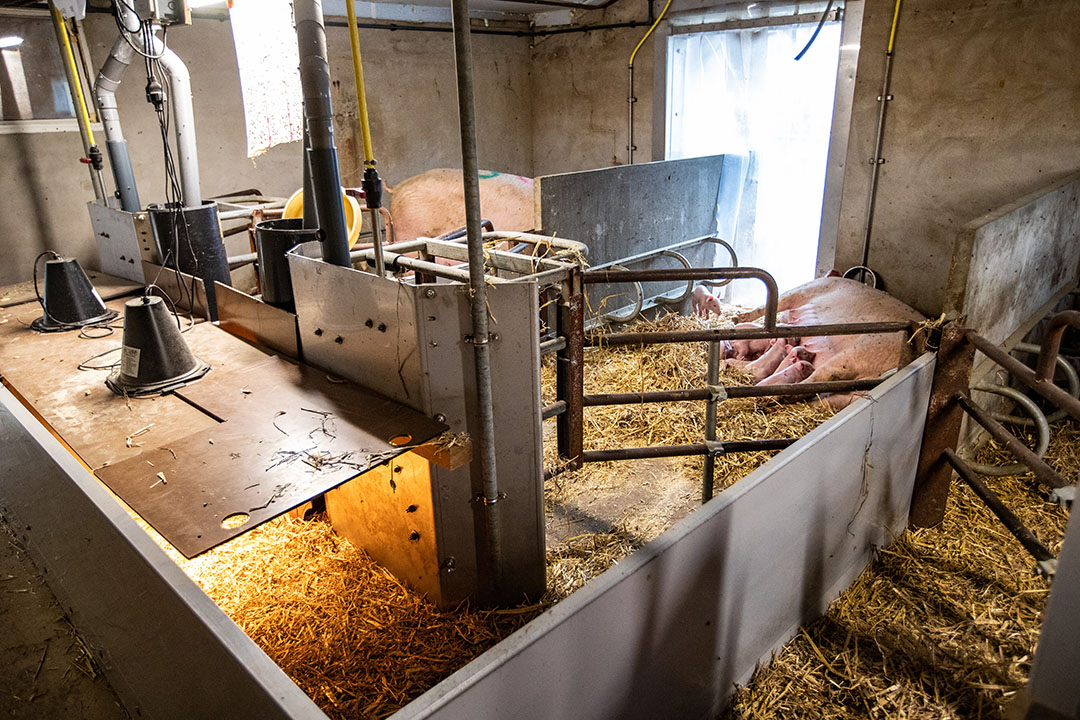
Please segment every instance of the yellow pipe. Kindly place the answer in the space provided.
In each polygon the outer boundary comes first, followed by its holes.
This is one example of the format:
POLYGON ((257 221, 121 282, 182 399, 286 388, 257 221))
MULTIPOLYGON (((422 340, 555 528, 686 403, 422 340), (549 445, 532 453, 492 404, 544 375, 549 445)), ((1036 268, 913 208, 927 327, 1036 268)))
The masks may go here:
POLYGON ((893 20, 890 35, 887 53, 892 54, 894 46, 899 14, 902 0, 896 0, 893 20))
POLYGON ((78 101, 80 114, 87 133, 90 147, 96 145, 79 75, 79 71, 74 58, 66 24, 57 8, 52 4, 53 18, 62 37, 64 47, 65 59, 69 66, 75 87, 74 91, 78 101))
POLYGON ((360 124, 361 128, 366 166, 374 166, 375 162, 370 133, 363 72, 361 57, 357 19, 355 9, 354 0, 345 0, 348 16, 350 36, 360 124))
POLYGON ((631 54, 629 61, 629 67, 632 69, 636 55, 640 49, 645 43, 658 25, 663 19, 671 4, 672 0, 667 0, 667 1, 662 11, 636 46, 631 54))

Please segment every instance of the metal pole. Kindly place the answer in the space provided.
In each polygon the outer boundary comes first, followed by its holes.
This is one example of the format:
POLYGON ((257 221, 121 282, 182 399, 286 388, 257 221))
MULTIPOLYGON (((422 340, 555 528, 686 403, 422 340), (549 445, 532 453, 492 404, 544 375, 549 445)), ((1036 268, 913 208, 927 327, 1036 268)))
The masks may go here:
POLYGON ((1038 359, 1036 372, 1037 378, 1040 382, 1053 382, 1056 361, 1060 350, 1060 346, 1063 335, 1068 327, 1080 328, 1080 312, 1073 310, 1067 310, 1055 315, 1047 326, 1038 359))
POLYGON ((885 161, 881 156, 887 104, 891 98, 888 94, 891 78, 892 52, 886 53, 884 78, 879 100, 880 104, 874 155, 870 160, 872 171, 866 218, 864 226, 864 239, 861 265, 863 268, 860 281, 865 281, 866 273, 865 269, 868 264, 869 252, 880 167, 885 161))
POLYGON ((486 521, 485 554, 491 576, 493 596, 498 597, 502 583, 501 532, 496 504, 500 501, 497 478, 488 320, 481 222, 473 81, 472 57, 468 0, 452 0, 452 18, 458 98, 470 281, 471 311, 477 392, 477 412, 479 416, 479 458, 483 492, 479 499, 482 503, 486 521))
POLYGON ((627 164, 630 165, 634 164, 633 155, 635 149, 634 142, 634 106, 636 99, 634 96, 634 69, 632 63, 629 67, 628 111, 628 142, 627 146, 628 154, 628 159, 627 164))
MULTIPOLYGON (((809 383, 804 382, 791 384, 763 386, 759 385, 735 386, 727 386, 717 389, 722 397, 732 398, 763 397, 786 397, 812 395, 828 393, 868 391, 880 385, 884 381, 879 378, 848 381, 832 381, 809 383)), ((710 388, 695 389, 667 390, 621 393, 592 394, 583 396, 582 401, 584 407, 709 400, 714 393, 710 388)), ((719 347, 715 342, 712 347, 719 347)))
POLYGON ((83 162, 88 162, 95 197, 99 204, 106 204, 106 194, 102 171, 103 166, 100 152, 96 145, 88 114, 86 103, 74 58, 68 33, 65 22, 54 4, 50 2, 50 8, 57 40, 64 60, 63 65, 78 124, 86 158, 83 162))
POLYGON ((339 166, 334 137, 330 71, 327 57, 325 28, 321 0, 294 0, 294 13, 298 42, 301 81, 304 99, 304 108, 311 148, 308 152, 316 208, 322 239, 322 258, 326 262, 345 267, 351 267, 349 252, 347 227, 341 193, 339 166))
MULTIPOLYGON (((679 331, 633 332, 613 333, 609 335, 590 335, 586 342, 588 346, 606 347, 670 343, 697 342, 720 342, 726 340, 775 338, 780 337, 817 337, 841 335, 880 334, 912 331, 912 324, 908 322, 880 322, 876 323, 849 323, 802 326, 778 326, 774 328, 718 329, 679 331)), ((1069 398, 1068 393, 1062 390, 1062 394, 1069 398)))
POLYGON ((1080 419, 1080 400, 1071 396, 1068 392, 1048 381, 1039 380, 1036 372, 991 342, 969 329, 965 335, 972 345, 1010 373, 1012 377, 1065 410, 1076 419, 1080 419))
POLYGON ((669 457, 680 457, 709 454, 782 450, 797 442, 800 438, 779 438, 773 439, 715 442, 708 444, 702 443, 668 446, 653 446, 584 451, 582 455, 582 462, 597 462, 669 457))
POLYGON ((375 272, 380 277, 384 277, 386 273, 385 268, 385 261, 382 236, 380 224, 380 213, 378 207, 368 209, 372 231, 375 272))
MULTIPOLYGON (((717 408, 717 394, 710 391, 710 396, 707 402, 705 416, 705 440, 707 445, 716 440, 717 408)), ((714 476, 715 468, 715 457, 711 453, 705 456, 702 485, 702 503, 706 502, 713 497, 714 476)), ((708 352, 707 383, 712 388, 719 384, 720 345, 716 343, 710 343, 708 352)))
POLYGON ((1070 484, 1002 425, 992 418, 988 412, 970 400, 966 395, 959 393, 954 396, 960 407, 988 432, 995 439, 1003 444, 1045 485, 1053 489, 1064 487, 1070 484))

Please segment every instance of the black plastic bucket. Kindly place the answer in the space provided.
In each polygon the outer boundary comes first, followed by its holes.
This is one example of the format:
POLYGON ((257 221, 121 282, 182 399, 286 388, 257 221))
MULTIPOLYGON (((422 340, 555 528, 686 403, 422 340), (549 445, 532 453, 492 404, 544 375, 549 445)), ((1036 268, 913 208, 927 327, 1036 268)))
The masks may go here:
POLYGON ((163 205, 149 205, 148 209, 160 255, 165 266, 199 278, 204 283, 210 320, 217 320, 216 296, 214 290, 214 281, 231 286, 226 249, 223 240, 216 201, 204 201, 200 206, 180 208, 174 203, 163 205))
POLYGON ((295 313, 295 308, 290 273, 286 253, 299 244, 318 239, 318 229, 304 229, 302 217, 265 221, 256 225, 256 245, 258 260, 258 271, 263 302, 295 313))

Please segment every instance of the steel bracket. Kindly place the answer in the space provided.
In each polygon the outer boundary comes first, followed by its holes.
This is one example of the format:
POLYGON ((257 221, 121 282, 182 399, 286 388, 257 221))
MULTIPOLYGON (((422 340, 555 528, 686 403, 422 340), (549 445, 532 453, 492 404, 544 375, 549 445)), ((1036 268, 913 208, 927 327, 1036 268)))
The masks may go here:
POLYGON ((706 386, 710 394, 710 401, 717 402, 728 400, 727 388, 722 385, 710 385, 712 384, 706 386))
POLYGON ((710 455, 717 456, 726 454, 725 445, 723 441, 718 441, 706 440, 704 443, 710 455))
POLYGON ((1037 568, 1040 575, 1047 580, 1052 580, 1055 576, 1058 563, 1057 557, 1052 559, 1041 561, 1037 563, 1037 568))
POLYGON ((1075 485, 1071 485, 1053 489, 1049 494, 1049 500, 1056 503, 1064 509, 1070 510, 1075 499, 1077 489, 1075 485))

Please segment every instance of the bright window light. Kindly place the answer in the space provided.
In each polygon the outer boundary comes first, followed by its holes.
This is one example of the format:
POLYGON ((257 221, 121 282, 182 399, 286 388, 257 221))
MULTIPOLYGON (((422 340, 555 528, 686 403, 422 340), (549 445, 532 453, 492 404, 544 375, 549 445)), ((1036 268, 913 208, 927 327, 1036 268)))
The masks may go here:
POLYGON ((19 36, 6 36, 4 37, 0 37, 0 49, 4 49, 16 47, 20 45, 24 42, 23 38, 19 36))

